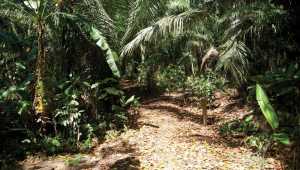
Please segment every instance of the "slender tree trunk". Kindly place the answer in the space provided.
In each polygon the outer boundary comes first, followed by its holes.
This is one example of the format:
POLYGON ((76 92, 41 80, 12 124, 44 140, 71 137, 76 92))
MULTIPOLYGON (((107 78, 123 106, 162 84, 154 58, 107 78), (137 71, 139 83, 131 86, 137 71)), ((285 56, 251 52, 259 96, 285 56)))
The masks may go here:
POLYGON ((155 92, 156 88, 155 81, 155 72, 156 70, 154 65, 153 64, 150 64, 149 68, 150 67, 146 74, 147 74, 146 77, 147 81, 146 79, 147 90, 150 94, 154 92, 155 92))
POLYGON ((197 61, 197 69, 198 67, 197 73, 200 74, 201 72, 202 57, 202 53, 200 48, 197 48, 195 52, 196 56, 195 54, 197 61))
POLYGON ((207 106, 208 102, 207 99, 202 99, 201 103, 202 111, 203 121, 203 125, 205 125, 206 127, 207 123, 207 118, 208 120, 207 115, 207 106))
POLYGON ((47 132, 46 127, 50 119, 48 113, 47 114, 48 110, 47 104, 48 106, 46 93, 47 91, 46 86, 45 76, 46 78, 46 56, 44 34, 44 26, 43 24, 39 19, 38 24, 38 29, 37 27, 38 35, 38 53, 36 61, 36 69, 35 67, 36 80, 35 89, 34 102, 33 102, 36 115, 38 118, 38 122, 41 123, 41 129, 43 132, 47 132))

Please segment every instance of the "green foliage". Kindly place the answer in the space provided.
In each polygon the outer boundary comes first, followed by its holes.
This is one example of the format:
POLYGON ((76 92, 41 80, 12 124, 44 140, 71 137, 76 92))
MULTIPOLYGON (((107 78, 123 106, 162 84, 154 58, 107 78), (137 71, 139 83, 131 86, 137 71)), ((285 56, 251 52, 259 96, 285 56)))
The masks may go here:
POLYGON ((69 80, 62 83, 59 87, 55 100, 58 107, 55 112, 56 129, 60 132, 59 133, 65 137, 71 138, 78 142, 83 141, 83 148, 87 149, 91 147, 91 139, 98 134, 104 134, 106 129, 121 127, 127 122, 127 114, 126 109, 135 100, 134 96, 126 100, 122 92, 117 86, 117 84, 112 85, 117 82, 115 79, 111 78, 104 79, 104 80, 91 83, 90 80, 82 80, 83 78, 71 74, 69 80), (114 102, 109 109, 105 110, 101 107, 105 103, 115 98, 119 98, 120 102, 114 102))
POLYGON ((81 127, 79 127, 82 115, 86 112, 84 110, 80 110, 79 105, 78 99, 79 97, 75 94, 71 94, 71 96, 68 96, 66 97, 62 100, 64 104, 62 107, 55 110, 55 120, 57 124, 56 126, 59 125, 63 126, 66 129, 68 129, 69 136, 73 137, 76 136, 80 135, 79 128, 81 127))
MULTIPOLYGON (((132 1, 122 0, 82 0, 78 1, 28 0, 23 1, 13 0, 1 0, 0 7, 0 137, 6 138, 8 134, 17 138, 0 142, 4 149, 10 148, 17 152, 25 152, 27 146, 32 144, 49 153, 55 153, 67 150, 73 151, 81 147, 86 151, 92 147, 94 137, 103 137, 108 130, 117 131, 130 121, 130 114, 126 111, 131 107, 137 107, 139 103, 136 97, 127 97, 119 86, 120 72, 117 65, 124 65, 123 71, 130 70, 125 66, 131 63, 133 75, 138 75, 139 85, 146 86, 153 83, 168 91, 179 90, 186 90, 201 98, 206 98, 212 101, 214 91, 224 86, 225 79, 230 80, 228 84, 243 88, 250 86, 249 102, 254 102, 256 96, 260 107, 267 121, 274 130, 270 134, 259 132, 256 122, 250 117, 242 121, 231 122, 220 130, 226 134, 232 131, 252 136, 247 140, 250 145, 262 149, 269 143, 276 141, 285 144, 294 144, 290 141, 299 138, 300 115, 299 111, 300 85, 298 28, 294 28, 298 18, 296 5, 296 1, 284 2, 265 0, 242 1, 238 0, 226 1, 212 0, 136 0, 132 1), (49 105, 46 133, 39 130, 40 124, 36 121, 42 118, 34 111, 33 98, 37 92, 44 93, 49 105), (44 67, 46 83, 40 85, 35 76, 40 65, 35 65, 39 49, 38 28, 43 25, 44 51, 47 58, 44 67), (210 58, 207 70, 200 70, 203 57, 210 47, 215 47, 220 55, 210 58), (21 148, 6 147, 13 143, 21 148), (266 89, 269 98, 261 87, 266 89), (284 8, 279 4, 285 4, 284 8)), ((13 152, 8 150, 2 155, 13 152)))
POLYGON ((222 78, 218 77, 215 73, 211 72, 207 72, 206 74, 201 75, 189 76, 187 77, 182 67, 173 65, 171 65, 166 68, 160 71, 157 76, 157 85, 164 90, 169 91, 183 90, 192 93, 192 95, 196 96, 199 98, 203 98, 203 97, 211 101, 213 100, 213 95, 216 90, 221 88, 224 86, 224 82, 222 78))
POLYGON ((105 137, 106 140, 113 140, 117 138, 120 134, 120 132, 115 130, 109 130, 111 131, 107 131, 105 137))
POLYGON ((266 119, 270 126, 274 129, 278 128, 279 124, 279 120, 278 119, 277 114, 270 103, 268 98, 265 92, 262 87, 258 84, 257 83, 256 89, 256 93, 257 101, 266 119))
POLYGON ((246 82, 247 80, 249 65, 249 50, 245 44, 241 42, 237 41, 229 40, 229 41, 224 44, 223 44, 222 48, 224 48, 223 53, 222 53, 217 65, 217 71, 221 71, 223 75, 231 75, 232 77, 231 79, 235 81, 238 84, 242 84, 246 82))
POLYGON ((221 126, 221 127, 219 130, 220 134, 224 136, 237 134, 248 135, 252 134, 258 131, 259 125, 253 121, 253 115, 250 115, 245 118, 246 119, 240 120, 235 120, 228 122, 227 122, 221 126))
POLYGON ((207 99, 208 101, 212 101, 213 99, 213 95, 216 89, 217 90, 219 88, 222 83, 222 79, 218 79, 216 75, 212 73, 209 73, 205 75, 195 76, 188 77, 186 83, 185 81, 185 86, 186 90, 190 91, 195 95, 199 97, 203 97, 207 99))
POLYGON ((157 86, 167 91, 172 91, 184 88, 184 84, 186 79, 186 76, 181 66, 170 65, 169 66, 161 70, 160 71, 157 76, 157 86))
POLYGON ((286 146, 290 145, 291 143, 289 137, 286 133, 274 133, 271 135, 267 133, 258 133, 249 136, 245 139, 245 143, 249 146, 254 148, 263 153, 265 153, 269 148, 271 144, 276 143, 280 143, 286 146))
POLYGON ((287 134, 285 129, 279 127, 279 118, 271 105, 267 96, 261 85, 257 84, 256 87, 256 93, 257 101, 266 120, 268 124, 272 127, 273 131, 265 131, 265 129, 259 128, 261 122, 254 120, 254 115, 249 115, 243 120, 236 120, 232 122, 225 123, 220 130, 221 135, 234 135, 235 133, 239 133, 245 137, 245 142, 247 145, 256 149, 264 155, 271 146, 275 143, 280 143, 287 146, 291 144, 290 138, 289 134, 287 134))
POLYGON ((96 45, 102 49, 106 54, 106 60, 109 66, 113 73, 116 77, 120 77, 120 74, 117 66, 115 60, 116 59, 114 55, 115 54, 111 49, 108 44, 105 38, 101 33, 100 31, 93 27, 92 26, 90 33, 91 37, 95 42, 96 40, 96 45))
POLYGON ((288 134, 284 133, 276 133, 272 134, 272 139, 277 142, 279 142, 285 145, 289 145, 291 144, 288 134))
POLYGON ((45 151, 50 154, 58 153, 62 151, 63 149, 63 145, 61 139, 58 137, 53 137, 55 138, 49 137, 45 137, 42 141, 42 146, 45 151))
POLYGON ((249 146, 258 150, 259 152, 264 153, 266 152, 268 148, 271 143, 271 140, 270 135, 269 135, 265 133, 261 133, 257 134, 248 136, 245 140, 245 143, 249 146))
MULTIPOLYGON (((283 20, 285 13, 281 6, 275 4, 268 0, 247 2, 243 1, 228 1, 224 2, 218 1, 196 1, 177 0, 173 1, 167 1, 164 3, 158 3, 161 1, 155 1, 152 3, 146 3, 139 2, 133 11, 134 16, 142 9, 143 5, 149 5, 148 8, 152 9, 150 18, 148 15, 147 23, 137 20, 134 23, 140 22, 140 25, 130 23, 127 31, 136 30, 136 35, 123 47, 121 56, 132 56, 133 53, 142 52, 151 54, 171 40, 176 42, 181 45, 193 41, 202 45, 197 47, 198 52, 194 57, 199 60, 200 55, 204 56, 203 51, 206 51, 209 47, 214 46, 220 49, 220 56, 218 62, 217 70, 231 80, 234 80, 233 83, 239 86, 244 84, 248 81, 249 63, 249 56, 255 51, 265 50, 258 47, 258 41, 263 38, 267 39, 270 37, 263 37, 263 35, 273 35, 277 33, 283 20)), ((192 47, 189 52, 196 51, 192 47)), ((178 59, 182 56, 177 53, 178 59)), ((140 18, 146 15, 140 14, 140 18)), ((124 36, 128 39, 128 36, 124 36)))
POLYGON ((120 99, 120 105, 113 105, 112 107, 112 111, 113 111, 115 115, 114 120, 116 124, 123 125, 128 125, 130 116, 128 112, 126 111, 130 108, 138 107, 139 105, 139 103, 138 98, 137 98, 134 96, 132 96, 128 98, 124 96, 121 96, 120 99))
POLYGON ((65 163, 69 166, 78 166, 80 163, 83 157, 81 154, 77 154, 74 158, 70 158, 65 161, 65 163))

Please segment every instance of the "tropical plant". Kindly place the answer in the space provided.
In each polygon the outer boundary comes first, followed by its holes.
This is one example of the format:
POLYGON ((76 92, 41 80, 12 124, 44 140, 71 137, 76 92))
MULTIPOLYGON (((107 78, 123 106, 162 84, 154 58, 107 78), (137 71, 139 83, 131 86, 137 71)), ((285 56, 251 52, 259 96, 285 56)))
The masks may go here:
POLYGON ((165 91, 170 91, 179 90, 180 88, 183 89, 185 84, 186 76, 182 68, 174 65, 171 65, 160 71, 162 72, 157 75, 157 81, 158 87, 162 87, 160 88, 167 90, 165 91))
MULTIPOLYGON (((35 72, 35 95, 33 103, 35 110, 35 112, 38 116, 38 122, 41 122, 43 131, 46 131, 47 125, 51 121, 50 110, 51 100, 50 99, 52 95, 50 84, 51 84, 51 77, 48 66, 51 59, 49 51, 51 42, 55 42, 56 36, 64 33, 64 29, 66 29, 68 23, 64 23, 65 20, 73 22, 72 26, 76 26, 75 23, 79 21, 82 24, 77 24, 78 29, 84 31, 88 34, 90 34, 92 40, 96 41, 96 44, 105 52, 106 60, 114 75, 119 76, 119 72, 116 65, 112 50, 110 48, 101 32, 90 23, 97 20, 94 18, 89 18, 82 19, 86 16, 89 16, 89 13, 79 13, 71 14, 67 12, 70 10, 64 10, 64 7, 71 7, 72 3, 67 4, 67 2, 43 0, 15 1, 10 1, 4 0, 0 7, 2 14, 12 20, 13 19, 20 21, 27 26, 30 31, 37 32, 37 52, 35 72)), ((84 5, 79 8, 76 4, 74 8, 76 12, 81 12, 84 7, 88 7, 93 3, 100 5, 98 1, 83 1, 84 5)), ((99 14, 98 22, 100 19, 102 22, 110 20, 108 16, 99 14)), ((102 9, 96 11, 102 14, 106 11, 102 9)), ((85 32, 81 33, 85 35, 85 32)))
MULTIPOLYGON (((278 129, 279 125, 279 120, 277 114, 274 109, 270 103, 268 98, 265 92, 262 87, 258 84, 257 83, 256 90, 256 95, 257 101, 259 105, 264 116, 269 124, 272 128, 274 130, 278 129)), ((271 136, 273 140, 280 142, 289 146, 290 142, 288 135, 285 133, 278 133, 274 132, 271 136)))
MULTIPOLYGON (((263 32, 269 31, 269 25, 273 23, 274 30, 278 24, 278 19, 282 16, 283 12, 280 7, 276 6, 268 1, 257 1, 249 3, 242 1, 228 1, 224 2, 214 1, 185 1, 179 0, 177 1, 170 1, 164 5, 159 5, 153 4, 153 8, 157 11, 166 11, 163 18, 157 19, 157 17, 149 17, 152 22, 149 26, 139 31, 136 35, 122 50, 122 56, 130 55, 135 51, 140 49, 139 47, 143 46, 148 47, 154 44, 158 45, 171 38, 178 38, 184 35, 196 41, 203 43, 205 47, 216 46, 221 49, 221 55, 218 64, 218 69, 228 73, 235 78, 235 82, 240 83, 244 83, 247 78, 249 55, 250 51, 245 44, 246 40, 251 40, 251 44, 257 40, 263 32), (237 7, 242 5, 242 9, 237 7)), ((129 30, 132 30, 135 25, 129 24, 129 30)), ((153 51, 153 47, 145 50, 153 51)), ((203 56, 193 56, 198 58, 203 56)), ((182 41, 179 43, 188 43, 182 41)))

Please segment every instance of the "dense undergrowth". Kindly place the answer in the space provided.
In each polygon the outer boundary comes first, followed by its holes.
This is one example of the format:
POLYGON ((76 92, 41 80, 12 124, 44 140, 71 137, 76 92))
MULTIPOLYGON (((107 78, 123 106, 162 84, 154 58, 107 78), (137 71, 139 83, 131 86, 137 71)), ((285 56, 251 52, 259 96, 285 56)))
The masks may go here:
MULTIPOLYGON (((252 149, 256 152, 263 156, 275 154, 289 164, 291 168, 297 168, 299 131, 298 118, 299 114, 287 114, 289 109, 297 107, 295 101, 295 100, 291 100, 282 107, 280 96, 288 97, 296 94, 296 99, 298 96, 298 88, 292 82, 287 89, 274 88, 276 83, 287 83, 284 81, 297 81, 299 72, 298 65, 294 66, 290 66, 289 72, 292 74, 284 74, 285 70, 282 70, 281 74, 273 73, 272 76, 276 75, 278 82, 267 72, 265 75, 253 77, 256 79, 266 80, 264 82, 260 81, 255 81, 263 84, 268 90, 269 98, 260 85, 254 86, 249 86, 249 90, 246 97, 241 94, 239 97, 245 106, 251 107, 252 112, 241 119, 232 120, 221 125, 219 132, 225 138, 229 137, 232 138, 242 139, 241 143, 252 149), (289 155, 287 160, 286 153, 282 150, 292 152, 293 154, 289 155), (258 96, 263 95, 260 93, 264 93, 263 98, 258 96), (268 79, 271 84, 266 84, 268 79), (294 104, 294 106, 287 106, 290 104, 294 104), (261 100, 264 106, 260 105, 261 100), (262 76, 270 76, 267 78, 262 76), (278 92, 275 92, 270 89, 272 89, 278 92)), ((182 67, 171 65, 157 72, 155 80, 158 89, 167 93, 177 91, 181 91, 189 95, 185 95, 185 102, 194 103, 200 108, 207 107, 207 109, 211 107, 214 101, 214 94, 218 91, 226 91, 226 89, 233 87, 226 80, 217 74, 212 72, 208 72, 204 75, 198 75, 186 76, 182 67), (203 98, 207 100, 207 105, 203 106, 203 98)))
POLYGON ((186 102, 194 102, 203 109, 204 115, 214 102, 214 92, 230 88, 236 88, 243 103, 250 106, 253 112, 242 120, 236 120, 226 123, 220 131, 224 135, 239 133, 245 137, 245 143, 263 153, 280 147, 289 149, 296 170, 300 166, 294 162, 300 159, 300 109, 299 102, 300 98, 299 19, 299 3, 295 0, 288 1, 268 0, 241 1, 201 0, 113 0, 109 1, 103 0, 0 0, 0 137, 6 140, 1 140, 1 163, 28 155, 38 151, 50 154, 69 152, 88 151, 95 143, 94 138, 102 139, 109 130, 119 130, 131 124, 134 120, 134 113, 127 112, 128 108, 138 105, 137 99, 126 94, 120 89, 120 79, 125 78, 135 79, 146 95, 161 92, 183 91, 188 96, 193 96, 192 100, 186 102))

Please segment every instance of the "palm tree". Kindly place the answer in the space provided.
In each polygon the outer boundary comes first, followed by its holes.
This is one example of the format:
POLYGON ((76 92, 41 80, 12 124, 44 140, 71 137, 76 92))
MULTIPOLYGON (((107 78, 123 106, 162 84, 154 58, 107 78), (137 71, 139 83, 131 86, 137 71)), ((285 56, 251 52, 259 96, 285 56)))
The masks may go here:
POLYGON ((12 1, 4 0, 1 4, 1 13, 5 16, 12 20, 19 20, 25 24, 31 27, 36 31, 37 35, 37 39, 38 53, 36 59, 36 69, 35 67, 36 81, 34 99, 34 107, 35 111, 39 118, 38 122, 39 121, 45 126, 49 120, 49 116, 47 115, 48 111, 47 105, 49 104, 48 97, 47 75, 46 74, 47 65, 46 42, 45 36, 47 33, 47 25, 45 25, 49 23, 45 19, 50 15, 49 11, 53 10, 54 4, 51 4, 44 0, 38 1, 31 0, 29 1, 12 1))
MULTIPOLYGON (((179 37, 183 35, 188 36, 187 42, 179 42, 186 43, 189 41, 195 41, 202 45, 207 48, 202 51, 210 52, 209 48, 214 47, 219 51, 220 57, 219 57, 217 69, 234 78, 234 80, 240 84, 246 81, 248 69, 248 58, 251 53, 247 45, 248 42, 254 43, 256 39, 260 38, 263 32, 275 30, 283 13, 281 8, 266 0, 262 1, 222 1, 218 0, 210 1, 197 1, 181 0, 162 2, 158 0, 149 2, 145 0, 143 1, 136 1, 136 5, 130 15, 134 17, 129 18, 127 33, 123 38, 124 42, 130 41, 122 48, 122 57, 130 56, 134 52, 139 50, 141 46, 150 47, 153 49, 153 44, 159 45, 164 40, 179 37), (143 14, 139 13, 143 6, 147 6, 150 12, 143 14), (147 16, 147 22, 138 22, 147 16), (162 15, 161 15, 163 11, 167 11, 162 15), (140 29, 142 25, 144 28, 140 29)), ((203 52, 201 57, 208 53, 203 52)), ((198 58, 200 56, 193 56, 198 58)))
POLYGON ((70 26, 79 31, 81 35, 99 47, 105 54, 106 60, 114 75, 118 77, 119 73, 117 66, 115 62, 112 50, 106 41, 106 37, 110 37, 115 34, 112 34, 114 26, 112 20, 108 15, 102 5, 101 1, 95 0, 83 0, 79 3, 75 3, 71 1, 35 0, 27 0, 23 1, 15 0, 2 0, 0 6, 0 12, 1 16, 6 17, 9 21, 24 25, 24 28, 29 30, 36 35, 37 51, 35 71, 35 77, 34 110, 43 131, 46 131, 51 118, 51 107, 49 107, 51 103, 51 90, 50 81, 53 70, 49 70, 50 66, 50 47, 51 43, 65 40, 66 31, 70 26))

